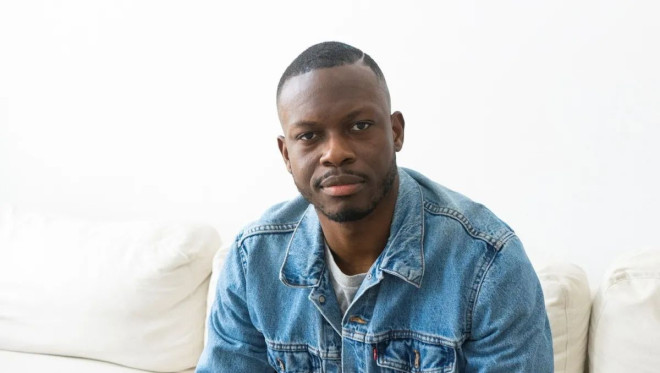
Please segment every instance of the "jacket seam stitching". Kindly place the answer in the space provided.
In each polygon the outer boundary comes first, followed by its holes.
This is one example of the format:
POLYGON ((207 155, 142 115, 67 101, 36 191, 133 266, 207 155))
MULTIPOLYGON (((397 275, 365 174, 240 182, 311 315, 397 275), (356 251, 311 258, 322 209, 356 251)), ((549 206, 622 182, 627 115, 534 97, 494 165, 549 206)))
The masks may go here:
POLYGON ((468 313, 466 323, 466 339, 470 338, 472 337, 472 333, 474 310, 478 301, 480 294, 481 289, 486 278, 496 258, 500 251, 497 251, 492 254, 492 256, 482 267, 477 275, 477 278, 473 287, 472 295, 468 307, 468 313))
POLYGON ((462 342, 463 338, 457 340, 445 338, 445 337, 433 335, 407 330, 391 330, 375 334, 368 333, 364 333, 346 328, 342 328, 343 336, 356 341, 369 344, 376 344, 391 340, 403 338, 410 338, 425 343, 448 347, 456 349, 460 344, 462 342))
POLYGON ((238 253, 240 256, 241 263, 243 274, 242 272, 243 277, 247 271, 247 254, 246 249, 243 244, 241 238, 241 240, 237 247, 238 253))
MULTIPOLYGON (((419 288, 421 288, 424 275, 425 271, 425 260, 424 239, 426 231, 426 224, 424 212, 424 204, 422 204, 420 213, 421 223, 420 251, 422 268, 421 271, 421 276, 419 282, 419 288)), ((417 182, 416 184, 421 197, 423 193, 421 186, 417 182)), ((423 203, 423 197, 422 200, 423 203)))
MULTIPOLYGON (((318 286, 318 282, 316 285, 309 285, 293 284, 288 281, 284 274, 284 268, 288 260, 292 243, 296 234, 306 215, 306 212, 301 215, 298 223, 286 224, 292 227, 291 228, 290 232, 293 232, 289 240, 285 254, 282 263, 280 267, 279 276, 280 281, 286 285, 297 288, 304 288, 314 286, 318 286)), ((319 283, 321 281, 319 278, 319 283)))
POLYGON ((266 234, 277 233, 287 233, 295 230, 297 224, 280 224, 274 225, 263 225, 255 227, 250 228, 245 231, 238 244, 242 245, 244 240, 250 237, 266 234))
POLYGON ((284 352, 305 352, 313 354, 323 359, 332 360, 341 360, 341 351, 339 350, 336 351, 324 350, 317 348, 309 344, 303 343, 287 343, 277 342, 269 339, 265 339, 267 347, 273 351, 284 352))
POLYGON ((457 210, 451 208, 438 206, 428 201, 424 201, 424 209, 432 214, 445 216, 453 219, 459 222, 470 236, 483 241, 494 247, 498 252, 515 233, 509 230, 508 230, 498 238, 495 237, 489 234, 476 229, 470 222, 465 215, 457 210))

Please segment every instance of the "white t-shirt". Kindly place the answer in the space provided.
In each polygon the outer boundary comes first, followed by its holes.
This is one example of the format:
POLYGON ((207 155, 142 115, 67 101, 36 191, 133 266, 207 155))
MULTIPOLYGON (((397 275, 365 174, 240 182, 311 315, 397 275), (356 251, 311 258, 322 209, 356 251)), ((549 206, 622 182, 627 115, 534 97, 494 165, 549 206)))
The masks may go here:
POLYGON ((326 262, 330 270, 330 276, 332 283, 342 314, 344 314, 351 303, 358 289, 366 276, 366 273, 363 273, 349 276, 343 273, 336 263, 328 245, 326 243, 325 250, 326 262))

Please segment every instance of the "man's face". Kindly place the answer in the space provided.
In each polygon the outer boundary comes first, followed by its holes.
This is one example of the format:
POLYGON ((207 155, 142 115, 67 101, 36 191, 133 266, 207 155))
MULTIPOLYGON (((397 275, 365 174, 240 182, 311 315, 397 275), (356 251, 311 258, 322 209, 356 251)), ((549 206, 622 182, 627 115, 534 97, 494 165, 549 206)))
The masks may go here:
POLYGON ((403 142, 403 116, 398 111, 390 115, 388 98, 384 85, 367 66, 358 63, 349 65, 314 70, 287 80, 282 89, 278 101, 278 111, 284 134, 277 141, 285 163, 300 193, 323 214, 332 220, 342 222, 358 220, 368 215, 377 208, 380 202, 391 194, 393 187, 398 180, 395 153, 401 149, 403 142))

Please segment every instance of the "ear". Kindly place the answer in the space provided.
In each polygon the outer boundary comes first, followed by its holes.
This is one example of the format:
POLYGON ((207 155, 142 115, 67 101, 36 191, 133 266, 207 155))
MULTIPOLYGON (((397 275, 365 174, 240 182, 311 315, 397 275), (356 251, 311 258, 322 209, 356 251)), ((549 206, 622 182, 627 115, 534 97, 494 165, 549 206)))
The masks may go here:
POLYGON ((393 134, 393 138, 394 148, 396 152, 400 151, 402 148, 404 140, 404 135, 405 121, 403 116, 401 112, 397 111, 391 114, 391 121, 393 134))
POLYGON ((288 172, 292 174, 291 167, 288 152, 284 136, 278 136, 277 140, 279 149, 285 164, 288 172))

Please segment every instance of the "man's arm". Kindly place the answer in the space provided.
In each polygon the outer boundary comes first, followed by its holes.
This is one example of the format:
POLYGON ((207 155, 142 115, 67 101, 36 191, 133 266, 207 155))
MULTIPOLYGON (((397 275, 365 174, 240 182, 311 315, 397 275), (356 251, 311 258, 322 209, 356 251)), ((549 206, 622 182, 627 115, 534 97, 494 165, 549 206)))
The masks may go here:
POLYGON ((239 249, 235 242, 230 249, 218 282, 215 301, 210 313, 208 323, 208 340, 197 366, 196 373, 235 372, 264 372, 273 373, 274 369, 268 364, 264 336, 253 326, 246 301, 246 279, 239 249))
POLYGON ((517 237, 512 237, 496 255, 487 271, 476 300, 472 317, 471 337, 463 344, 466 372, 492 373, 501 372, 532 372, 536 373, 553 372, 553 358, 552 339, 541 287, 535 272, 525 254, 520 241, 517 237))

